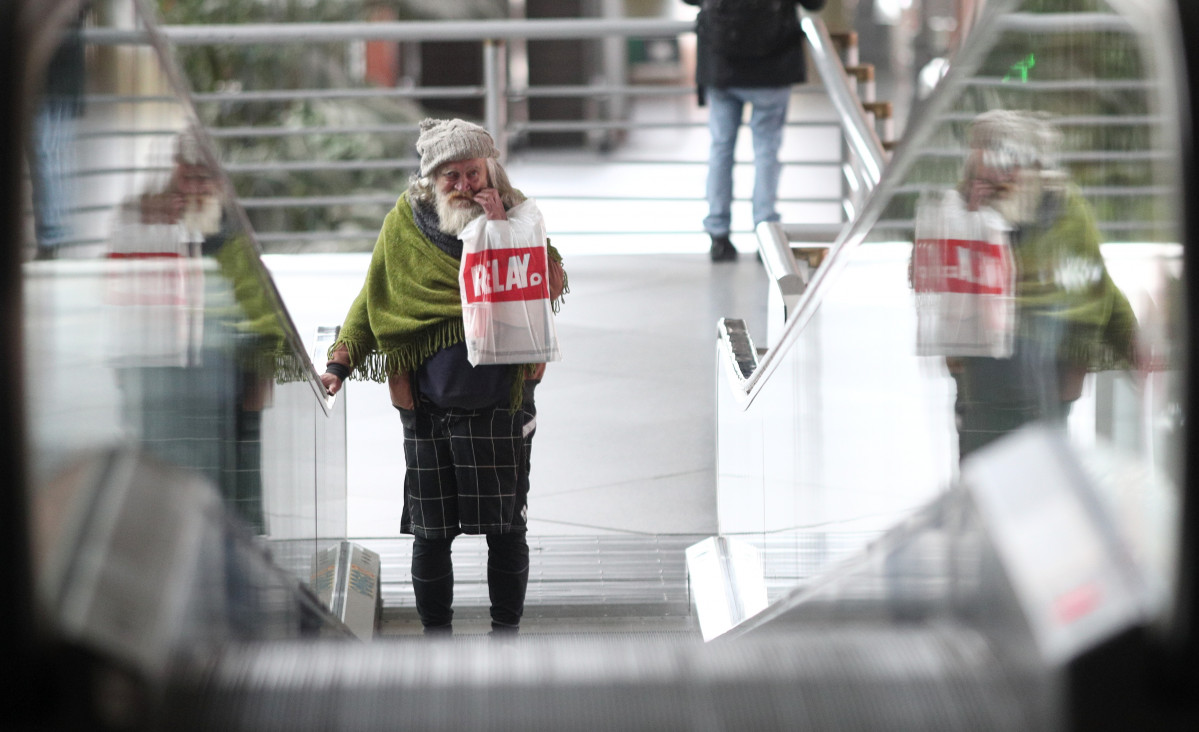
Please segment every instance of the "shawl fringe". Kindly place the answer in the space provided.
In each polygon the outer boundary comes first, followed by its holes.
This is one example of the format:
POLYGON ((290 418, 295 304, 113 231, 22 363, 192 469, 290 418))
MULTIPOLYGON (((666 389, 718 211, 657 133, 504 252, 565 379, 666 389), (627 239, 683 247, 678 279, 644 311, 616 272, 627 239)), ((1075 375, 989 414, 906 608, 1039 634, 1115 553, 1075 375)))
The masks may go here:
MULTIPOLYGON (((565 295, 570 293, 569 278, 568 274, 563 268, 563 288, 561 293, 557 299, 551 301, 551 309, 554 314, 558 314, 565 301, 565 295)), ((561 263, 561 259, 559 256, 559 263, 561 263)))
MULTIPOLYGON (((264 354, 264 360, 270 360, 268 368, 272 368, 277 382, 281 384, 307 380, 311 378, 312 369, 310 363, 306 358, 284 346, 271 359, 269 354, 264 354)), ((256 373, 263 373, 261 370, 256 373)))
POLYGON ((372 339, 368 341, 342 335, 329 350, 329 357, 341 344, 347 347, 351 364, 351 377, 381 383, 386 381, 389 376, 415 372, 422 363, 438 351, 464 340, 464 328, 461 319, 446 322, 433 329, 418 342, 395 348, 385 348, 372 339))

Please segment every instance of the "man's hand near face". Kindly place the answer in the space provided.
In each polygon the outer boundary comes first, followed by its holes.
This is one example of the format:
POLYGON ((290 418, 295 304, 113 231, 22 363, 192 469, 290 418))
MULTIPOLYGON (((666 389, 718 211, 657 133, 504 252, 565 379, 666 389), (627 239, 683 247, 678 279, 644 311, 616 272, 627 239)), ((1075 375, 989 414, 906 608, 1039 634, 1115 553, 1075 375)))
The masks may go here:
POLYGON ((478 191, 474 197, 474 201, 483 207, 485 213, 488 220, 506 220, 507 216, 498 191, 493 188, 485 188, 478 191))

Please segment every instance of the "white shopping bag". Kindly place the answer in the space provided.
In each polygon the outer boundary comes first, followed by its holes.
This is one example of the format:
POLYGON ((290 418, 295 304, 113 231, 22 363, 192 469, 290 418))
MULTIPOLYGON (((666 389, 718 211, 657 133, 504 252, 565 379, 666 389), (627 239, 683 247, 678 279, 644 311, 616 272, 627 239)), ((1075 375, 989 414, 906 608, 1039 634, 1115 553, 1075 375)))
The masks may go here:
POLYGON ((547 238, 542 214, 533 200, 529 199, 507 211, 507 221, 488 220, 482 216, 472 221, 460 234, 464 246, 460 269, 460 285, 468 359, 472 365, 540 363, 561 360, 549 291, 547 238))
POLYGON ((987 207, 969 211, 960 195, 952 190, 923 196, 918 204, 912 266, 912 285, 916 294, 917 316, 917 351, 919 355, 1011 357, 1016 324, 1015 295, 1015 266, 1010 245, 1010 228, 1000 214, 987 207))
POLYGON ((111 309, 104 321, 106 346, 111 352, 110 364, 117 366, 192 366, 198 363, 204 324, 205 286, 204 268, 199 260, 190 256, 186 230, 179 224, 143 221, 137 197, 120 206, 110 237, 105 268, 105 305, 111 309))

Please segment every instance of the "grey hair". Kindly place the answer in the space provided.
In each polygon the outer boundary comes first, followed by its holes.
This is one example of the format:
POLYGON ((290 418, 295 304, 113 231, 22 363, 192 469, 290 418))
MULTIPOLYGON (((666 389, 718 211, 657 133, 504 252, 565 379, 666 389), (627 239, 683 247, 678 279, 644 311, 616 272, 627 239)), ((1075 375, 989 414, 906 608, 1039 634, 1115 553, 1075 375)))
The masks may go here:
MULTIPOLYGON (((491 158, 486 158, 486 162, 489 185, 497 190, 506 209, 511 208, 526 200, 525 195, 512 186, 505 170, 498 160, 491 158)), ((417 173, 410 178, 408 190, 410 199, 417 202, 428 205, 434 205, 436 198, 436 191, 434 180, 442 166, 427 176, 421 176, 417 173)))
POLYGON ((1061 144, 1061 134, 1047 115, 1030 111, 995 109, 980 114, 971 125, 969 131, 969 143, 971 148, 983 151, 984 162, 990 167, 1005 169, 1016 167, 1052 170, 1057 167, 1057 154, 1061 144))

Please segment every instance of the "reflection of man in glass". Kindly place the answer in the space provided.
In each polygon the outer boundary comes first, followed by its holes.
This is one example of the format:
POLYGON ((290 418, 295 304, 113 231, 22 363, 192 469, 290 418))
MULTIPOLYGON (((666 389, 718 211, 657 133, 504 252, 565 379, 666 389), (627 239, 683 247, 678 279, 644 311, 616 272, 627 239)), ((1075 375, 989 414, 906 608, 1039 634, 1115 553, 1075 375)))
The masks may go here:
MULTIPOLYGON (((171 173, 165 184, 159 189, 144 193, 132 202, 133 221, 137 226, 167 225, 176 227, 180 242, 161 241, 159 246, 166 249, 201 241, 201 255, 213 255, 226 238, 222 231, 224 208, 215 174, 202 153, 199 140, 192 131, 186 130, 176 138, 171 173)), ((190 253, 185 250, 172 252, 184 256, 190 253)), ((127 247, 129 243, 113 242, 127 247)))
POLYGON ((1129 367, 1134 361, 1135 317, 1128 302, 1110 278, 1099 250, 1100 238, 1092 212, 1078 190, 1054 164, 1059 133, 1044 119, 1025 113, 997 110, 981 114, 970 127, 970 147, 959 191, 969 211, 990 207, 1007 221, 1015 270, 1015 329, 1011 358, 964 357, 947 360, 958 387, 956 408, 961 458, 1023 424, 1038 420, 1062 422, 1080 393, 1086 372, 1129 367))
POLYGON ((166 180, 123 202, 110 244, 110 258, 130 260, 131 267, 112 267, 109 286, 118 294, 113 320, 121 343, 120 379, 126 397, 129 428, 146 450, 166 461, 200 472, 218 487, 227 504, 257 533, 267 533, 261 478, 261 412, 270 401, 277 359, 287 357, 286 342, 271 293, 263 281, 256 248, 226 212, 225 193, 218 174, 195 131, 183 130, 173 142, 171 171, 166 180), (199 266, 197 257, 210 258, 216 266, 199 266))

